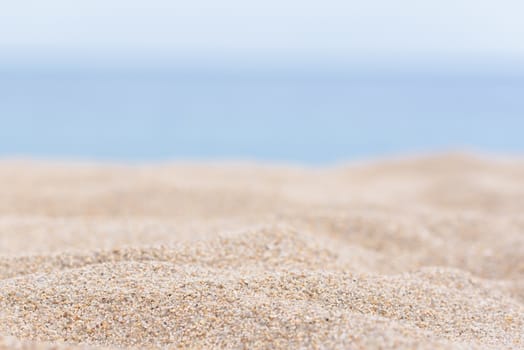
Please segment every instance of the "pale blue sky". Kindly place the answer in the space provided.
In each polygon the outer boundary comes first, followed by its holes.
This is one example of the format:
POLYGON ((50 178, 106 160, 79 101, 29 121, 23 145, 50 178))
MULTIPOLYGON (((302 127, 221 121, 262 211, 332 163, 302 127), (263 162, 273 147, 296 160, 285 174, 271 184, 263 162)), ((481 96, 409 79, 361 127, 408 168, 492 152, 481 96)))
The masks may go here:
POLYGON ((16 0, 2 3, 0 13, 0 52, 5 62, 39 62, 97 60, 122 63, 124 57, 129 61, 184 59, 247 60, 266 60, 270 62, 323 61, 341 63, 352 61, 384 62, 453 61, 505 61, 518 62, 524 58, 524 2, 517 0, 442 0, 436 1, 402 0, 393 1, 383 0, 350 1, 346 0, 272 0, 258 1, 232 0, 195 0, 187 1, 165 0, 99 0, 81 1, 59 0, 16 0))
POLYGON ((524 2, 520 0, 268 0, 260 1, 238 0, 9 0, 0 6, 0 156, 60 157, 129 160, 240 158, 317 163, 341 161, 358 157, 469 148, 492 152, 522 153, 524 149, 524 25, 524 2))

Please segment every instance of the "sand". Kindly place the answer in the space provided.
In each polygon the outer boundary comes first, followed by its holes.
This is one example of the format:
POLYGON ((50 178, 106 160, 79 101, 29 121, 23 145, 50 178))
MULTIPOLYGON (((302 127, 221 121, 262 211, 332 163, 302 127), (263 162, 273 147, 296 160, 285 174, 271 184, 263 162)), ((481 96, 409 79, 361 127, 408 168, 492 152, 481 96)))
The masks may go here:
POLYGON ((0 161, 0 349, 155 348, 211 349, 220 348, 278 349, 301 348, 338 349, 382 349, 405 348, 430 349, 524 349, 524 160, 452 154, 446 155, 394 159, 320 168, 242 163, 126 165, 17 161, 0 161))

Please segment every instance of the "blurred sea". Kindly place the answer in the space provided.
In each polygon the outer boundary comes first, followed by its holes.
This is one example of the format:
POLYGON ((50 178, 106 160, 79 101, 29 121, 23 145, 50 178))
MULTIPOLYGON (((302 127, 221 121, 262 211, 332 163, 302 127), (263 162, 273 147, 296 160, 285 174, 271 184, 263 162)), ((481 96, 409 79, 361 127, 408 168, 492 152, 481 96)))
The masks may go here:
POLYGON ((524 78, 506 75, 406 74, 372 74, 270 73, 179 72, 171 70, 151 72, 99 71, 56 71, 36 72, 6 71, 0 74, 0 157, 26 156, 46 158, 71 158, 134 161, 152 161, 174 159, 249 159, 317 164, 373 156, 466 148, 491 152, 524 153, 524 78))

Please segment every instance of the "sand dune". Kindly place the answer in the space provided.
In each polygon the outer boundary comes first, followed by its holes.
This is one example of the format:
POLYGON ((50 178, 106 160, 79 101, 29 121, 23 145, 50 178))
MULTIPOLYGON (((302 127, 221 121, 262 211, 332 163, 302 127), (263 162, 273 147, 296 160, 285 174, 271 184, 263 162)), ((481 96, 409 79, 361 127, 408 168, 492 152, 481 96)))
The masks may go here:
POLYGON ((392 348, 524 349, 524 162, 466 155, 444 155, 420 158, 388 160, 327 168, 306 168, 252 164, 194 164, 135 166, 14 161, 0 162, 0 349, 103 348, 331 348, 335 349, 392 348))

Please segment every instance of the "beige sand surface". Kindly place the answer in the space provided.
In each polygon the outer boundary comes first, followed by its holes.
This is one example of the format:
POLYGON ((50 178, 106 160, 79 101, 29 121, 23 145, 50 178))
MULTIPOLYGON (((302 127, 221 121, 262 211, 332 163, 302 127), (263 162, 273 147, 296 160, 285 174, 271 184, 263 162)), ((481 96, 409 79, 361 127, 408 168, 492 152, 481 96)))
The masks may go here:
POLYGON ((293 348, 360 349, 391 348, 524 349, 524 160, 497 159, 467 155, 446 155, 406 159, 389 160, 326 168, 308 168, 246 164, 195 164, 130 166, 14 161, 0 161, 0 349, 105 348, 293 348))

